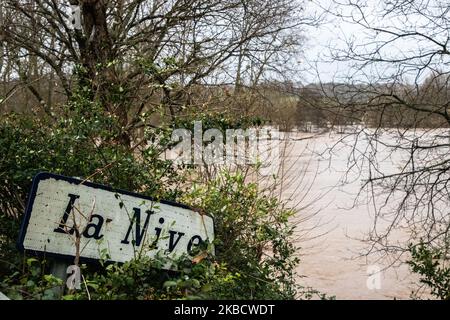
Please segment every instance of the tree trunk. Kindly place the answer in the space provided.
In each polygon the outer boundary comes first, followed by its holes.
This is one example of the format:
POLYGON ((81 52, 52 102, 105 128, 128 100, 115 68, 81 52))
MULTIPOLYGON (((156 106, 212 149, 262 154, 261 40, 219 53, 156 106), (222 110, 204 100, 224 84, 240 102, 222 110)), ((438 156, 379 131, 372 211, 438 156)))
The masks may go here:
MULTIPOLYGON (((76 39, 80 48, 81 60, 84 72, 80 79, 81 85, 88 85, 92 91, 92 99, 95 99, 102 104, 106 111, 115 115, 118 119, 121 128, 127 128, 129 103, 126 99, 120 99, 112 102, 111 93, 120 82, 115 72, 114 65, 111 63, 117 58, 113 46, 113 40, 108 30, 107 17, 107 1, 103 0, 83 0, 79 1, 71 1, 71 4, 77 4, 81 6, 82 24, 83 30, 76 30, 76 39)), ((131 145, 130 135, 124 131, 119 138, 119 143, 127 146, 131 145)))

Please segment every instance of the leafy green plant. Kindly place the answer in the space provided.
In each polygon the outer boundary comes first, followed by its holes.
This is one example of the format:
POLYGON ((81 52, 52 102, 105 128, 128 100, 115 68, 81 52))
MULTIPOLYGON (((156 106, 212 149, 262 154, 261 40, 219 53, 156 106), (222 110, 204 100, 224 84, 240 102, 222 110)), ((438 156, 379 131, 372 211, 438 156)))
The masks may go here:
POLYGON ((55 288, 62 285, 62 280, 46 273, 47 264, 45 260, 39 260, 35 258, 29 258, 24 261, 22 270, 16 270, 12 273, 4 278, 0 284, 0 289, 7 294, 10 299, 35 299, 50 300, 58 298, 55 288))
MULTIPOLYGON (((167 262, 163 257, 151 258, 142 256, 122 264, 106 262, 106 257, 97 265, 82 265, 82 289, 67 291, 63 299, 277 299, 310 298, 313 292, 296 286, 295 268, 299 262, 295 254, 297 249, 291 241, 293 228, 288 221, 294 211, 285 208, 276 198, 260 193, 256 184, 247 182, 240 172, 223 172, 213 179, 187 186, 183 170, 179 170, 171 161, 164 160, 160 155, 170 144, 171 126, 159 129, 147 127, 141 141, 159 141, 142 147, 121 144, 123 129, 114 115, 108 113, 82 88, 76 92, 57 118, 47 117, 38 118, 22 115, 11 114, 3 116, 0 125, 0 274, 0 288, 15 299, 48 299, 55 298, 53 287, 62 282, 49 275, 49 263, 44 259, 25 259, 15 248, 21 218, 33 175, 41 171, 48 171, 69 176, 80 176, 93 181, 136 192, 158 199, 174 200, 190 205, 201 214, 210 214, 215 220, 215 241, 209 245, 210 250, 214 245, 215 255, 204 248, 199 248, 193 259, 185 257, 174 263, 177 271, 169 271, 161 269, 167 262)), ((213 118, 206 125, 231 125, 231 118, 213 118)))
POLYGON ((166 137, 171 135, 163 130, 147 130, 144 138, 149 139, 156 136, 160 137, 160 143, 140 148, 121 145, 117 141, 122 129, 113 115, 105 113, 99 105, 86 98, 87 93, 80 89, 63 109, 57 119, 49 116, 35 117, 29 115, 9 114, 1 116, 0 123, 0 282, 7 275, 15 272, 23 262, 15 246, 18 235, 22 215, 25 210, 27 196, 31 186, 32 179, 38 172, 47 171, 68 176, 82 177, 97 182, 159 198, 174 200, 180 191, 176 186, 184 180, 172 162, 163 159, 159 156, 165 148, 166 137))
POLYGON ((430 290, 431 294, 437 298, 444 300, 450 300, 450 266, 448 263, 448 251, 440 248, 434 248, 424 243, 420 243, 417 245, 410 245, 411 258, 408 262, 413 272, 418 274, 420 277, 420 282, 427 286, 430 290))
POLYGON ((297 248, 293 244, 291 240, 293 229, 289 222, 289 218, 295 213, 291 210, 287 209, 275 198, 260 193, 256 183, 247 183, 241 173, 231 173, 225 171, 217 178, 204 185, 194 185, 190 191, 181 197, 182 201, 209 214, 214 218, 216 239, 215 245, 217 260, 225 264, 228 270, 232 271, 239 281, 234 281, 234 287, 228 294, 227 298, 278 299, 291 299, 295 297, 297 292, 294 270, 299 261, 295 254, 297 248))

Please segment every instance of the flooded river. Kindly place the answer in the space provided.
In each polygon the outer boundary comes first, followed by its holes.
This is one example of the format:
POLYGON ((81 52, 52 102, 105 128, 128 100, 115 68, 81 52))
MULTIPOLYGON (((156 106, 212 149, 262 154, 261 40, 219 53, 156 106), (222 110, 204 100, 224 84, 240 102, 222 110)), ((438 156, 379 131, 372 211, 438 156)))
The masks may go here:
MULTIPOLYGON (((365 197, 361 197, 362 201, 354 203, 365 176, 365 166, 350 168, 349 156, 354 150, 354 137, 328 133, 317 135, 302 133, 292 133, 285 137, 286 145, 283 196, 292 205, 300 209, 295 220, 298 224, 297 243, 300 247, 301 262, 297 271, 305 277, 299 278, 299 284, 310 286, 338 299, 409 299, 412 291, 416 288, 417 278, 409 272, 408 266, 389 256, 382 258, 378 254, 361 255, 368 250, 369 243, 361 241, 374 225, 375 210, 371 201, 364 201, 365 197), (330 153, 331 146, 335 146, 330 153)), ((385 173, 393 171, 398 163, 402 161, 402 155, 383 154, 383 150, 380 150, 380 167, 385 173)), ((391 234, 392 241, 407 241, 407 236, 402 230, 393 230, 391 234)))

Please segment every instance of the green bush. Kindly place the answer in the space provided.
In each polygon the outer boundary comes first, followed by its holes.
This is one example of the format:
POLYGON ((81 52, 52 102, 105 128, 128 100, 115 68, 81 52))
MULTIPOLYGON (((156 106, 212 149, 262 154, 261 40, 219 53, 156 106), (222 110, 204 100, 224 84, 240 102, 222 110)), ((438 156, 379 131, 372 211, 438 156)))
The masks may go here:
POLYGON ((450 300, 450 268, 448 254, 448 249, 442 248, 434 248, 422 242, 417 245, 410 245, 411 258, 408 262, 413 272, 420 276, 420 282, 428 287, 433 296, 439 299, 446 300, 450 300))
POLYGON ((161 160, 160 154, 170 143, 170 129, 147 129, 144 133, 144 140, 156 139, 161 143, 140 149, 122 145, 119 141, 122 131, 117 119, 107 113, 97 104, 76 93, 57 118, 40 118, 12 114, 4 116, 0 123, 0 290, 17 299, 55 299, 53 287, 62 283, 49 275, 49 263, 44 259, 25 257, 16 250, 15 243, 18 235, 19 225, 33 176, 42 170, 69 176, 88 177, 93 181, 136 192, 158 199, 175 200, 195 207, 198 211, 212 215, 215 221, 215 255, 200 251, 193 261, 184 258, 176 262, 179 272, 161 270, 164 259, 141 258, 121 264, 82 265, 83 281, 81 290, 67 292, 63 299, 173 299, 177 298, 244 299, 292 299, 298 297, 310 297, 310 292, 296 287, 294 270, 298 262, 291 239, 293 230, 288 221, 293 212, 284 208, 277 200, 259 193, 257 185, 245 182, 243 176, 238 172, 233 174, 224 172, 216 179, 183 189, 179 185, 186 185, 183 172, 170 161, 161 160))
POLYGON ((227 298, 282 299, 292 299, 296 294, 294 270, 299 261, 295 255, 296 249, 290 240, 294 229, 288 221, 294 211, 284 209, 275 197, 269 197, 260 193, 255 183, 246 183, 243 175, 238 172, 233 174, 224 171, 217 179, 213 180, 206 185, 194 185, 191 191, 182 196, 182 201, 211 215, 215 219, 216 247, 216 255, 218 260, 226 263, 227 268, 237 274, 239 279, 227 298))
MULTIPOLYGON (((48 117, 36 117, 12 114, 2 116, 0 122, 0 274, 8 273, 11 266, 21 264, 21 259, 16 253, 15 243, 17 238, 22 214, 25 210, 27 194, 31 187, 32 178, 39 172, 47 171, 64 175, 81 177, 120 188, 139 192, 157 198, 173 200, 178 192, 177 188, 168 189, 168 186, 176 186, 181 180, 181 176, 177 174, 171 162, 159 159, 160 150, 155 146, 141 150, 119 145, 116 141, 122 130, 117 124, 117 119, 105 113, 99 105, 82 98, 83 95, 75 95, 72 101, 64 107, 57 119, 48 117)), ((156 135, 171 136, 165 133, 148 130, 145 137, 149 139, 156 135)))
POLYGON ((220 177, 203 185, 195 185, 187 192, 182 195, 179 200, 194 207, 202 213, 207 212, 214 217, 215 225, 215 255, 201 250, 193 260, 183 259, 176 262, 178 272, 160 271, 165 262, 163 258, 156 259, 142 258, 121 264, 111 264, 94 272, 86 272, 86 283, 80 292, 66 296, 66 299, 84 299, 90 297, 94 299, 177 299, 181 298, 194 299, 291 299, 310 296, 313 292, 296 286, 294 269, 299 262, 295 255, 296 249, 290 241, 293 229, 289 224, 288 219, 294 212, 285 210, 276 199, 259 194, 256 184, 245 183, 243 176, 238 173, 223 172, 220 177))

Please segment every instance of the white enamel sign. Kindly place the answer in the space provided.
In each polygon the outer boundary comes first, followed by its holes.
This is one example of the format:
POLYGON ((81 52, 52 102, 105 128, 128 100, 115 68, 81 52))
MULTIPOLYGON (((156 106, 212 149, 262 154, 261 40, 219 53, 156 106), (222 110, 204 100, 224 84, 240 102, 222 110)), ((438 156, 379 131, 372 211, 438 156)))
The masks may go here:
POLYGON ((171 258, 176 258, 184 254, 192 255, 195 248, 206 241, 212 243, 214 236, 213 218, 194 211, 180 204, 161 201, 156 202, 147 197, 124 191, 114 190, 105 186, 48 173, 41 173, 35 176, 18 244, 21 249, 70 257, 76 254, 75 240, 80 239, 80 258, 101 259, 103 253, 108 252, 111 261, 125 262, 139 255, 153 256, 158 253, 171 258))

